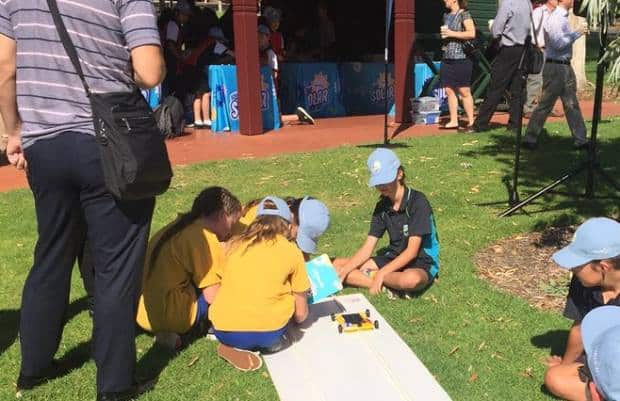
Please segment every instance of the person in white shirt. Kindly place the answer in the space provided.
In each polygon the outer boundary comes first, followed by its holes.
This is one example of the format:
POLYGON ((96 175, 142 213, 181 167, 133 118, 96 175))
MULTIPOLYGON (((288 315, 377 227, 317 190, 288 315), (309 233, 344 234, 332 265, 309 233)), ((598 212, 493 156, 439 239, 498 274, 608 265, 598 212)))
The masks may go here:
MULTIPOLYGON (((543 26, 551 13, 557 6, 559 0, 547 0, 545 3, 535 8, 532 13, 532 24, 533 26, 531 31, 532 45, 538 47, 544 51, 545 46, 545 42, 543 26)), ((542 93, 542 88, 543 80, 542 71, 537 74, 529 74, 527 80, 527 85, 526 89, 527 95, 524 105, 524 112, 526 117, 530 116, 539 100, 542 93)), ((550 115, 554 117, 562 115, 559 112, 552 111, 550 115)))
POLYGON ((573 137, 575 149, 587 150, 589 144, 586 134, 586 128, 577 97, 576 77, 570 62, 572 57, 572 43, 588 31, 587 26, 582 26, 576 31, 571 30, 568 23, 568 10, 573 7, 574 0, 559 0, 556 8, 549 16, 543 26, 545 39, 545 64, 543 70, 543 91, 540 101, 533 112, 526 130, 526 134, 522 146, 533 151, 537 146, 537 139, 544 126, 545 122, 558 98, 561 99, 566 116, 569 128, 573 137))
MULTIPOLYGON (((258 29, 259 53, 261 66, 269 66, 271 70, 275 86, 276 86, 276 93, 278 93, 279 85, 279 69, 278 58, 271 46, 271 30, 266 24, 259 24, 258 29)), ((299 106, 295 109, 296 114, 281 115, 281 121, 283 124, 300 123, 314 124, 314 118, 303 108, 299 106)))
POLYGON ((165 34, 163 46, 164 50, 164 57, 166 64, 167 74, 162 85, 163 96, 167 96, 177 91, 177 80, 178 82, 177 70, 179 63, 183 58, 183 44, 184 40, 182 26, 187 24, 193 12, 191 5, 185 0, 179 0, 174 7, 174 18, 167 23, 165 29, 165 34))

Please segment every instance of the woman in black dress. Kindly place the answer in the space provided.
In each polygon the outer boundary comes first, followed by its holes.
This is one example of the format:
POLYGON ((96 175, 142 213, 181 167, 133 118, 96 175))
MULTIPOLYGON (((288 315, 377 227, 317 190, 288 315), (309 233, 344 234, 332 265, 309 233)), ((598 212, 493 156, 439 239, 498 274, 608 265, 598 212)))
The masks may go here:
POLYGON ((443 0, 445 5, 449 12, 445 14, 443 19, 444 23, 441 28, 441 36, 443 40, 443 54, 440 72, 441 83, 447 94, 450 118, 443 128, 448 129, 455 129, 459 128, 458 113, 458 106, 457 91, 460 96, 468 121, 465 131, 470 131, 474 121, 473 110, 473 99, 470 88, 473 64, 466 54, 463 46, 464 42, 475 38, 475 27, 472 17, 466 9, 466 0, 443 0))

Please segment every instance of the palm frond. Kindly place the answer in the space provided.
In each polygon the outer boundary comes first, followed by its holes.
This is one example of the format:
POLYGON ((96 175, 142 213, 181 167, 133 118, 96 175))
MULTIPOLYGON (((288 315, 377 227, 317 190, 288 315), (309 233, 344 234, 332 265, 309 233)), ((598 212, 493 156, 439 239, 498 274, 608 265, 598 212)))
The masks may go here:
POLYGON ((609 62, 609 82, 616 85, 620 84, 620 38, 616 38, 616 39, 609 43, 606 50, 605 54, 600 62, 609 62))

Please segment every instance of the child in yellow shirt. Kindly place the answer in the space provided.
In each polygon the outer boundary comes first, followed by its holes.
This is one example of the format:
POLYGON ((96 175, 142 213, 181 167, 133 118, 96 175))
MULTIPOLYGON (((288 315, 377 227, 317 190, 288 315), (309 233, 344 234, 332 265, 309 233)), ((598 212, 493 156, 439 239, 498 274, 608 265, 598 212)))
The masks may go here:
POLYGON ((281 345, 283 336, 291 319, 299 323, 303 322, 308 315, 307 292, 310 287, 302 253, 291 240, 292 215, 286 201, 275 197, 267 197, 261 201, 257 208, 256 217, 244 233, 234 239, 230 245, 224 264, 213 269, 207 274, 205 296, 210 305, 209 317, 213 325, 214 334, 219 341, 218 354, 242 370, 253 370, 260 367, 260 358, 248 351, 275 352, 281 345))
POLYGON ((190 211, 181 215, 174 221, 158 232, 150 241, 143 274, 142 289, 137 316, 137 322, 143 329, 155 333, 157 342, 172 348, 177 348, 182 345, 180 334, 184 334, 206 322, 208 305, 203 294, 207 273, 222 263, 222 252, 220 242, 228 239, 231 234, 231 228, 240 217, 241 205, 237 198, 224 188, 218 187, 209 187, 202 191, 196 198, 190 211))
MULTIPOLYGON (((287 197, 285 200, 291 212, 291 235, 295 240, 298 247, 302 252, 305 260, 308 261, 312 255, 316 253, 317 246, 319 238, 327 230, 330 220, 329 212, 326 206, 319 200, 309 196, 301 198, 287 197)), ((247 202, 242 212, 242 216, 238 222, 233 228, 233 235, 238 236, 253 222, 256 217, 257 210, 260 199, 247 202)))

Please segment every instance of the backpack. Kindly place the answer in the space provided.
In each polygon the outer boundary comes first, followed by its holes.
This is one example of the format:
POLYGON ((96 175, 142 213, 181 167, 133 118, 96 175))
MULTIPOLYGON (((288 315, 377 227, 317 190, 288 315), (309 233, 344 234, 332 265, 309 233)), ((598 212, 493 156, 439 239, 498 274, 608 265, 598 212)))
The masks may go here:
POLYGON ((155 108, 154 112, 154 116, 158 126, 163 136, 167 139, 171 139, 182 135, 185 127, 184 114, 184 109, 182 103, 174 96, 171 95, 166 97, 160 105, 155 108))

